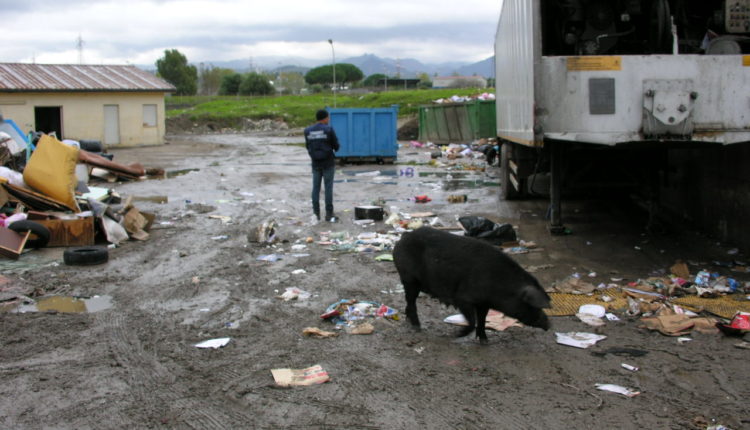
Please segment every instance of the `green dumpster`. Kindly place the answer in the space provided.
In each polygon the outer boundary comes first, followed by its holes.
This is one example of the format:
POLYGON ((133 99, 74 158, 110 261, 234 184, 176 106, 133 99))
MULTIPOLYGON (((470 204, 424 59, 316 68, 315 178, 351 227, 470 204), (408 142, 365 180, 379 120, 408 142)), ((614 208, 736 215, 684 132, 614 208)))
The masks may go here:
POLYGON ((467 143, 482 138, 496 137, 495 101, 485 100, 474 100, 466 103, 450 103, 421 106, 419 110, 419 140, 423 142, 429 141, 437 144, 456 143, 467 143))

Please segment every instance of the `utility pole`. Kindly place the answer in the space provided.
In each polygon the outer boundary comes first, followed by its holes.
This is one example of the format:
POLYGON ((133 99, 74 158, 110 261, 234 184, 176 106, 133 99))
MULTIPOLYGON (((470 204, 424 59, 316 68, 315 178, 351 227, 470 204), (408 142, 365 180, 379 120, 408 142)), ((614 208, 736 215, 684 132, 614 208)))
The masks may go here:
POLYGON ((78 52, 78 62, 79 64, 83 64, 83 50, 84 42, 80 33, 77 39, 76 44, 78 52))
POLYGON ((332 51, 333 69, 333 91, 334 109, 336 106, 336 68, 335 53, 334 49, 333 40, 332 39, 328 39, 328 41, 331 46, 332 51))

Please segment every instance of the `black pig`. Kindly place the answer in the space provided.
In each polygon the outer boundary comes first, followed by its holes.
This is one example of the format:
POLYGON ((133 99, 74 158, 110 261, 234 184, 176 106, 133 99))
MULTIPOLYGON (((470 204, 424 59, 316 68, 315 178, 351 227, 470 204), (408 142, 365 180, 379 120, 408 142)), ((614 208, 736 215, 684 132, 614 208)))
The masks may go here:
POLYGON ((551 326, 542 308, 550 308, 550 299, 537 280, 501 250, 481 240, 456 235, 428 227, 422 227, 412 232, 405 233, 395 247, 393 253, 394 261, 405 290, 406 314, 412 325, 418 329, 420 325, 417 313, 416 300, 421 290, 444 303, 457 307, 470 324, 459 332, 459 336, 467 335, 476 328, 476 335, 482 343, 486 342, 485 323, 489 309, 495 309, 530 326, 547 329, 551 326))

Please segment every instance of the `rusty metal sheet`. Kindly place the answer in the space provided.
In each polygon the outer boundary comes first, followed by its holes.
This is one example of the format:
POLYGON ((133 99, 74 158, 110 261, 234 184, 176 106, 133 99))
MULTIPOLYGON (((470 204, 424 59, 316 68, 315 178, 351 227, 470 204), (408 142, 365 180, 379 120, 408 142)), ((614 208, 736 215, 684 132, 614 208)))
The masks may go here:
POLYGON ((174 86, 150 73, 131 65, 57 65, 13 63, 0 63, 0 92, 57 91, 158 91, 171 92, 176 90, 174 86))

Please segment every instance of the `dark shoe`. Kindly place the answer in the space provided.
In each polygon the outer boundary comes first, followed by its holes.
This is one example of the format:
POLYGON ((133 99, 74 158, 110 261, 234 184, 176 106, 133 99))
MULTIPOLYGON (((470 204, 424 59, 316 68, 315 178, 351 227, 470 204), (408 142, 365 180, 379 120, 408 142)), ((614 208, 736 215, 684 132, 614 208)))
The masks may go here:
POLYGON ((314 213, 314 217, 319 221, 320 221, 320 214, 318 213, 314 213))
POLYGON ((337 223, 339 220, 339 218, 333 214, 327 214, 326 217, 326 221, 330 222, 331 223, 337 223))

